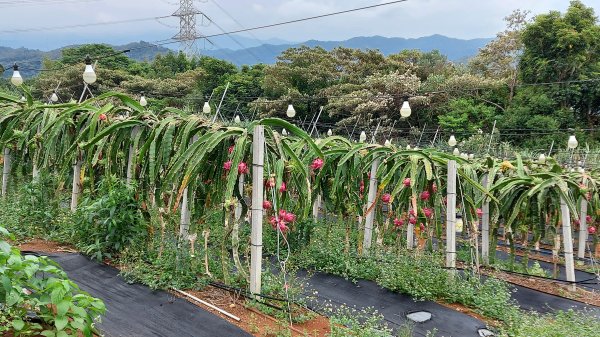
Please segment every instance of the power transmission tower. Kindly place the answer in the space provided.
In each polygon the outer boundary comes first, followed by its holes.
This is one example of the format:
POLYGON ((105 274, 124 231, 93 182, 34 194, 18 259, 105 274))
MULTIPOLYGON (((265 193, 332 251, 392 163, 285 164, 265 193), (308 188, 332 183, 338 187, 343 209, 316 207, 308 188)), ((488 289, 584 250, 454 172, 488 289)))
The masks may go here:
POLYGON ((196 54, 197 52, 195 44, 196 40, 199 36, 196 30, 196 14, 203 14, 194 7, 194 0, 180 0, 180 6, 178 10, 171 15, 180 18, 180 32, 174 36, 172 39, 180 41, 181 48, 186 54, 191 55, 196 54))

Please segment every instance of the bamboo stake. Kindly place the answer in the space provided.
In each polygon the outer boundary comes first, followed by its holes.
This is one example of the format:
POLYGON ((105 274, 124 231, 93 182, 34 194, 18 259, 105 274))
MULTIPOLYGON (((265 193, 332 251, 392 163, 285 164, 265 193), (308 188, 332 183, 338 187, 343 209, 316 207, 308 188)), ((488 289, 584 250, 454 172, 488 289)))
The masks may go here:
POLYGON ((585 258, 585 253, 587 237, 588 231, 587 233, 588 228, 587 219, 586 221, 587 213, 587 209, 588 203, 584 195, 581 201, 580 210, 580 223, 578 243, 578 258, 585 258))
POLYGON ((456 268, 456 168, 456 161, 450 160, 448 164, 447 193, 447 213, 446 242, 446 267, 451 268, 456 268))
POLYGON ((210 308, 217 311, 222 314, 228 317, 237 321, 241 321, 242 320, 238 317, 230 313, 211 304, 192 295, 186 292, 173 288, 173 290, 189 298, 210 308))
POLYGON ((133 178, 134 172, 134 154, 136 149, 134 149, 133 142, 139 131, 139 128, 140 127, 136 126, 132 129, 131 134, 131 138, 132 142, 130 145, 129 149, 128 162, 126 176, 127 181, 127 185, 130 185, 133 178))
POLYGON ((367 253, 371 245, 374 220, 375 214, 375 210, 371 209, 376 201, 377 185, 377 180, 376 175, 379 164, 379 159, 376 159, 372 164, 370 175, 370 179, 367 206, 366 208, 367 212, 365 221, 365 225, 363 241, 363 255, 369 254, 367 253))
POLYGON ((251 241, 251 257, 250 280, 250 292, 253 294, 261 294, 262 252, 262 236, 263 214, 262 202, 263 196, 263 176, 265 151, 264 134, 264 126, 260 125, 256 125, 254 129, 253 140, 253 160, 252 183, 252 218, 251 241))
POLYGON ((10 172, 11 161, 10 150, 7 146, 5 149, 4 147, 4 156, 3 161, 4 159, 3 168, 2 190, 2 197, 5 198, 7 194, 8 183, 10 172))
MULTIPOLYGON (((565 260, 565 264, 567 281, 572 282, 575 282, 574 262, 573 255, 573 245, 571 233, 570 216, 570 212, 565 200, 561 197, 561 214, 562 220, 563 240, 563 244, 565 260)), ((573 283, 569 287, 570 291, 575 291, 577 286, 573 283)))
MULTIPOLYGON (((483 203, 482 208, 482 217, 481 221, 482 225, 482 242, 481 246, 482 258, 485 265, 489 264, 489 249, 490 245, 489 238, 489 228, 490 222, 489 224, 490 219, 489 208, 489 202, 486 197, 483 203)), ((488 192, 488 175, 486 174, 483 179, 483 186, 488 192)))
MULTIPOLYGON (((232 237, 231 236, 232 244, 232 251, 233 255, 234 263, 238 271, 242 274, 246 280, 248 276, 240 260, 239 253, 239 245, 240 241, 239 237, 239 233, 240 223, 244 220, 241 218, 242 212, 242 207, 241 202, 238 202, 234 214, 235 218, 233 222, 232 237)), ((245 174, 240 174, 238 184, 239 192, 243 199, 244 192, 244 188, 245 174)))
POLYGON ((71 204, 70 208, 71 212, 75 212, 77 208, 78 200, 79 195, 81 191, 81 178, 82 160, 78 158, 73 167, 72 193, 71 204))

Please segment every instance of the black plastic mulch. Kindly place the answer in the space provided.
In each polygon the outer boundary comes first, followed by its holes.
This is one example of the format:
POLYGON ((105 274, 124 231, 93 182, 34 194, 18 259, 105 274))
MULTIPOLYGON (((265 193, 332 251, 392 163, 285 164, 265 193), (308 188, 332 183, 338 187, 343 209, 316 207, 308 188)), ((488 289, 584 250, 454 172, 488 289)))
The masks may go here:
POLYGON ((375 282, 360 280, 355 284, 341 277, 316 272, 312 277, 308 277, 307 272, 300 272, 300 276, 306 278, 308 285, 307 294, 310 306, 318 310, 330 303, 334 305, 345 305, 349 307, 363 308, 372 307, 383 315, 390 328, 397 330, 410 321, 405 317, 409 313, 417 311, 426 311, 432 314, 431 320, 423 323, 413 323, 413 336, 427 336, 427 332, 437 330, 435 336, 456 337, 479 337, 478 329, 487 326, 484 322, 431 301, 414 301, 408 296, 396 293, 380 287, 375 282))
POLYGON ((193 304, 163 291, 153 291, 148 287, 138 284, 128 284, 119 276, 119 272, 114 268, 93 261, 79 254, 60 254, 48 256, 61 265, 71 279, 92 296, 102 299, 106 305, 107 311, 98 327, 107 337, 147 337, 151 336, 170 337, 207 337, 236 336, 252 336, 240 328, 213 314, 204 310, 193 304))
MULTIPOLYGON (((597 276, 594 274, 575 269, 575 278, 576 282, 582 282, 577 285, 583 287, 590 289, 600 290, 600 281, 597 280, 597 276)), ((528 261, 528 266, 531 267, 535 262, 539 263, 540 267, 551 274, 552 274, 555 266, 551 263, 544 261, 537 260, 530 258, 528 261)), ((566 270, 564 265, 558 264, 558 275, 557 279, 561 280, 566 281, 566 270)), ((508 260, 510 257, 509 253, 502 251, 496 251, 496 258, 503 260, 508 260)), ((516 263, 521 263, 523 257, 519 256, 515 256, 516 263)))

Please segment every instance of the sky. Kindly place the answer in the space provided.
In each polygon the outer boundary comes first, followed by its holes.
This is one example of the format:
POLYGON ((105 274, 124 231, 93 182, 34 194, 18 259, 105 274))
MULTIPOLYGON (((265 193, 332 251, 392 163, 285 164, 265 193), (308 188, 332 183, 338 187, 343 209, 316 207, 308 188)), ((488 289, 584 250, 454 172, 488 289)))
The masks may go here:
MULTIPOLYGON (((564 11, 568 6, 569 0, 408 0, 401 3, 332 17, 245 33, 240 36, 265 40, 273 39, 298 42, 312 39, 321 40, 344 40, 352 37, 379 35, 389 37, 414 38, 436 34, 465 39, 487 37, 492 37, 505 28, 503 18, 516 9, 530 10, 533 15, 554 10, 564 11)), ((100 42, 119 44, 143 40, 151 42, 170 38, 178 32, 179 19, 174 17, 118 24, 53 30, 48 28, 64 26, 103 23, 114 21, 170 16, 179 6, 178 0, 0 0, 0 46, 36 48, 46 50, 57 48, 64 45, 89 42, 100 42), (44 28, 40 31, 30 32, 6 32, 10 30, 44 28)), ((197 9, 203 12, 226 31, 252 27, 386 2, 387 0, 198 0, 193 2, 197 9)), ((206 35, 222 32, 217 26, 198 17, 198 30, 206 35)), ((600 15, 600 0, 582 0, 586 5, 593 7, 600 15)))

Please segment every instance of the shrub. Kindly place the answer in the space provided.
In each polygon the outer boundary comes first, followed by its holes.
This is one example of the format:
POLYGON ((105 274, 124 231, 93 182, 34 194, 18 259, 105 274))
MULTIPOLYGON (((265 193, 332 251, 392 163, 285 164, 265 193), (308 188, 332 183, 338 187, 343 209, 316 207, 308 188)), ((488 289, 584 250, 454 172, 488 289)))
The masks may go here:
POLYGON ((114 177, 105 177, 100 183, 96 192, 97 198, 91 195, 86 196, 82 201, 75 214, 72 230, 72 239, 81 251, 99 260, 105 257, 111 258, 132 244, 144 241, 146 233, 146 226, 140 212, 140 203, 136 200, 134 187, 128 185, 123 181, 114 177))
POLYGON ((104 303, 100 300, 92 297, 81 291, 77 285, 68 279, 65 272, 54 262, 45 257, 27 256, 22 256, 18 249, 10 246, 6 239, 15 239, 5 228, 0 227, 0 277, 2 285, 0 289, 0 304, 3 309, 0 313, 0 332, 12 332, 16 335, 24 336, 29 335, 37 335, 62 337, 83 335, 90 336, 95 332, 94 323, 105 310, 104 303), (41 321, 37 322, 27 318, 28 311, 33 311, 41 321))

